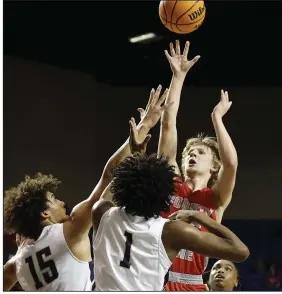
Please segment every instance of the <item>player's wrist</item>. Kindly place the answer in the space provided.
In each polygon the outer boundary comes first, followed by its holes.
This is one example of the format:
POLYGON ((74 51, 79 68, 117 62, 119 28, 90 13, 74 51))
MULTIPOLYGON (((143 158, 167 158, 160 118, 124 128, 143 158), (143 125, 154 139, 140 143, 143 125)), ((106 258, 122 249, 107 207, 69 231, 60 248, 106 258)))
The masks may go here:
POLYGON ((222 119, 223 115, 219 112, 217 111, 213 111, 211 115, 212 115, 212 118, 217 119, 222 119))
POLYGON ((146 132, 148 133, 152 127, 152 119, 151 121, 150 117, 146 116, 140 121, 137 128, 139 133, 142 129, 142 132, 146 132))
POLYGON ((212 112, 211 116, 212 118, 212 120, 213 122, 222 121, 222 117, 223 117, 220 113, 216 112, 212 112))
POLYGON ((173 81, 176 82, 183 83, 185 80, 187 73, 188 72, 173 72, 173 81))
POLYGON ((210 218, 206 216, 203 212, 198 212, 194 214, 189 216, 189 221, 192 222, 196 222, 202 225, 208 220, 210 219, 210 218))

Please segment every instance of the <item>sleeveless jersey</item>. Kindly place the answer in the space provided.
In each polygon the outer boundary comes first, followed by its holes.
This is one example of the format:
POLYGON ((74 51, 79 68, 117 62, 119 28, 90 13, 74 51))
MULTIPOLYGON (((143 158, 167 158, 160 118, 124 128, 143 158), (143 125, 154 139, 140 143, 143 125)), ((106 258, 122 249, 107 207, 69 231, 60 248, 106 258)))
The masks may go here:
POLYGON ((151 218, 147 220, 143 217, 134 216, 127 214, 124 210, 117 207, 113 207, 106 212, 102 217, 97 231, 94 237, 93 245, 94 253, 94 269, 95 291, 162 291, 164 284, 164 278, 170 268, 171 264, 164 247, 161 239, 163 227, 167 220, 160 217, 156 218, 151 218))
MULTIPOLYGON (((206 287, 203 282, 202 275, 204 272, 208 262, 208 258, 188 250, 182 249, 174 260, 168 276, 168 282, 165 287, 165 291, 206 291, 206 287)), ((181 178, 176 179, 180 182, 176 184, 176 194, 172 198, 172 202, 169 213, 162 212, 160 216, 167 218, 170 214, 179 210, 197 210, 205 213, 214 220, 216 220, 214 201, 214 197, 212 189, 206 188, 192 192, 192 191, 186 182, 183 182, 181 178)), ((206 231, 205 229, 197 224, 194 225, 202 231, 206 231)))
POLYGON ((71 291, 91 291, 90 271, 88 262, 78 260, 71 252, 66 243, 63 231, 63 224, 56 224, 44 227, 40 236, 37 240, 30 245, 26 245, 20 253, 15 256, 17 278, 22 288, 26 291, 50 291, 54 292, 71 291))

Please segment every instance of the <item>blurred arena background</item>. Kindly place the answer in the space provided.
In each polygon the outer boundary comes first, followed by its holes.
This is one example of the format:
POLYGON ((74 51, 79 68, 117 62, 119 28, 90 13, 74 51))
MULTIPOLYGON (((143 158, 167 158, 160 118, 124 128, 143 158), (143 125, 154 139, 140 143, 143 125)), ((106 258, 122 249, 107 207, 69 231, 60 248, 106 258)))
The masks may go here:
MULTIPOLYGON (((38 171, 50 173, 64 181, 57 194, 71 207, 88 196, 97 181, 108 158, 122 143, 128 135, 128 120, 132 116, 139 120, 137 108, 145 106, 151 88, 162 84, 164 88, 169 86, 171 74, 164 52, 170 42, 178 38, 183 44, 185 40, 191 41, 190 57, 200 54, 202 58, 188 75, 182 95, 181 105, 178 118, 179 155, 187 138, 201 132, 214 135, 210 115, 222 88, 228 90, 233 105, 225 120, 239 156, 239 168, 235 191, 231 205, 226 211, 223 223, 233 230, 250 247, 251 257, 244 263, 239 265, 241 277, 241 290, 273 290, 268 282, 270 265, 276 266, 276 276, 281 275, 282 263, 282 197, 280 185, 281 170, 282 82, 281 2, 250 1, 220 2, 211 1, 207 3, 207 16, 202 27, 190 35, 182 36, 174 34, 165 29, 158 18, 158 1, 146 1, 46 2, 4 1, 4 55, 3 59, 4 75, 4 148, 3 185, 5 190, 19 182, 25 174, 33 174, 38 171), (131 43, 129 38, 151 32, 157 36, 145 42, 131 43)), ((4 263, 17 251, 12 237, 4 236, 4 263)), ((149 151, 156 151, 159 130, 157 126, 153 131, 149 151)))

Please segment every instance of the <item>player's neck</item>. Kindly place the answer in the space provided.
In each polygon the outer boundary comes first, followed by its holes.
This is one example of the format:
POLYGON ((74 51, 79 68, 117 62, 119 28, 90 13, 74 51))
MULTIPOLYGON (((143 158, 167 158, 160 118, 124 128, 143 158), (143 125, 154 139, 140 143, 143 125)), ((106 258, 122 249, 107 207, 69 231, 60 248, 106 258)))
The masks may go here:
POLYGON ((40 225, 40 229, 38 230, 37 234, 32 236, 32 239, 35 241, 40 237, 44 228, 44 227, 54 224, 54 222, 50 221, 52 220, 46 219, 42 221, 41 221, 40 225))
POLYGON ((52 220, 48 219, 46 219, 40 223, 43 225, 41 226, 44 227, 55 224, 52 220))
POLYGON ((185 180, 189 186, 192 191, 195 191, 200 190, 207 187, 210 176, 206 176, 206 177, 202 175, 192 175, 188 176, 188 174, 185 179, 185 180))

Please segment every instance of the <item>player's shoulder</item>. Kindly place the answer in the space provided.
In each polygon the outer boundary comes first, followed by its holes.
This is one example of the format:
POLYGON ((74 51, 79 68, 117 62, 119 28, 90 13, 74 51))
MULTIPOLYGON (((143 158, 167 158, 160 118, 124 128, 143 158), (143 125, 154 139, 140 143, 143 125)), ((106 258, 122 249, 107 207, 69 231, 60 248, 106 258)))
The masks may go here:
POLYGON ((174 178, 175 184, 175 189, 178 194, 181 193, 179 194, 183 193, 181 194, 185 193, 185 182, 181 176, 178 176, 174 178))
POLYGON ((6 262, 5 266, 11 267, 15 265, 16 262, 19 257, 19 254, 17 254, 13 256, 6 262))
POLYGON ((46 235, 48 235, 54 231, 60 230, 61 227, 62 229, 63 223, 53 223, 55 224, 51 224, 43 227, 42 231, 40 235, 36 241, 36 242, 46 235))
POLYGON ((52 235, 57 234, 63 233, 63 227, 64 223, 57 223, 55 224, 49 225, 43 228, 43 230, 40 236, 36 241, 37 242, 44 238, 45 237, 52 237, 52 235))
POLYGON ((14 256, 10 259, 8 260, 4 266, 4 273, 5 275, 9 275, 11 276, 15 273, 16 269, 16 263, 18 256, 14 255, 16 256, 14 256))

